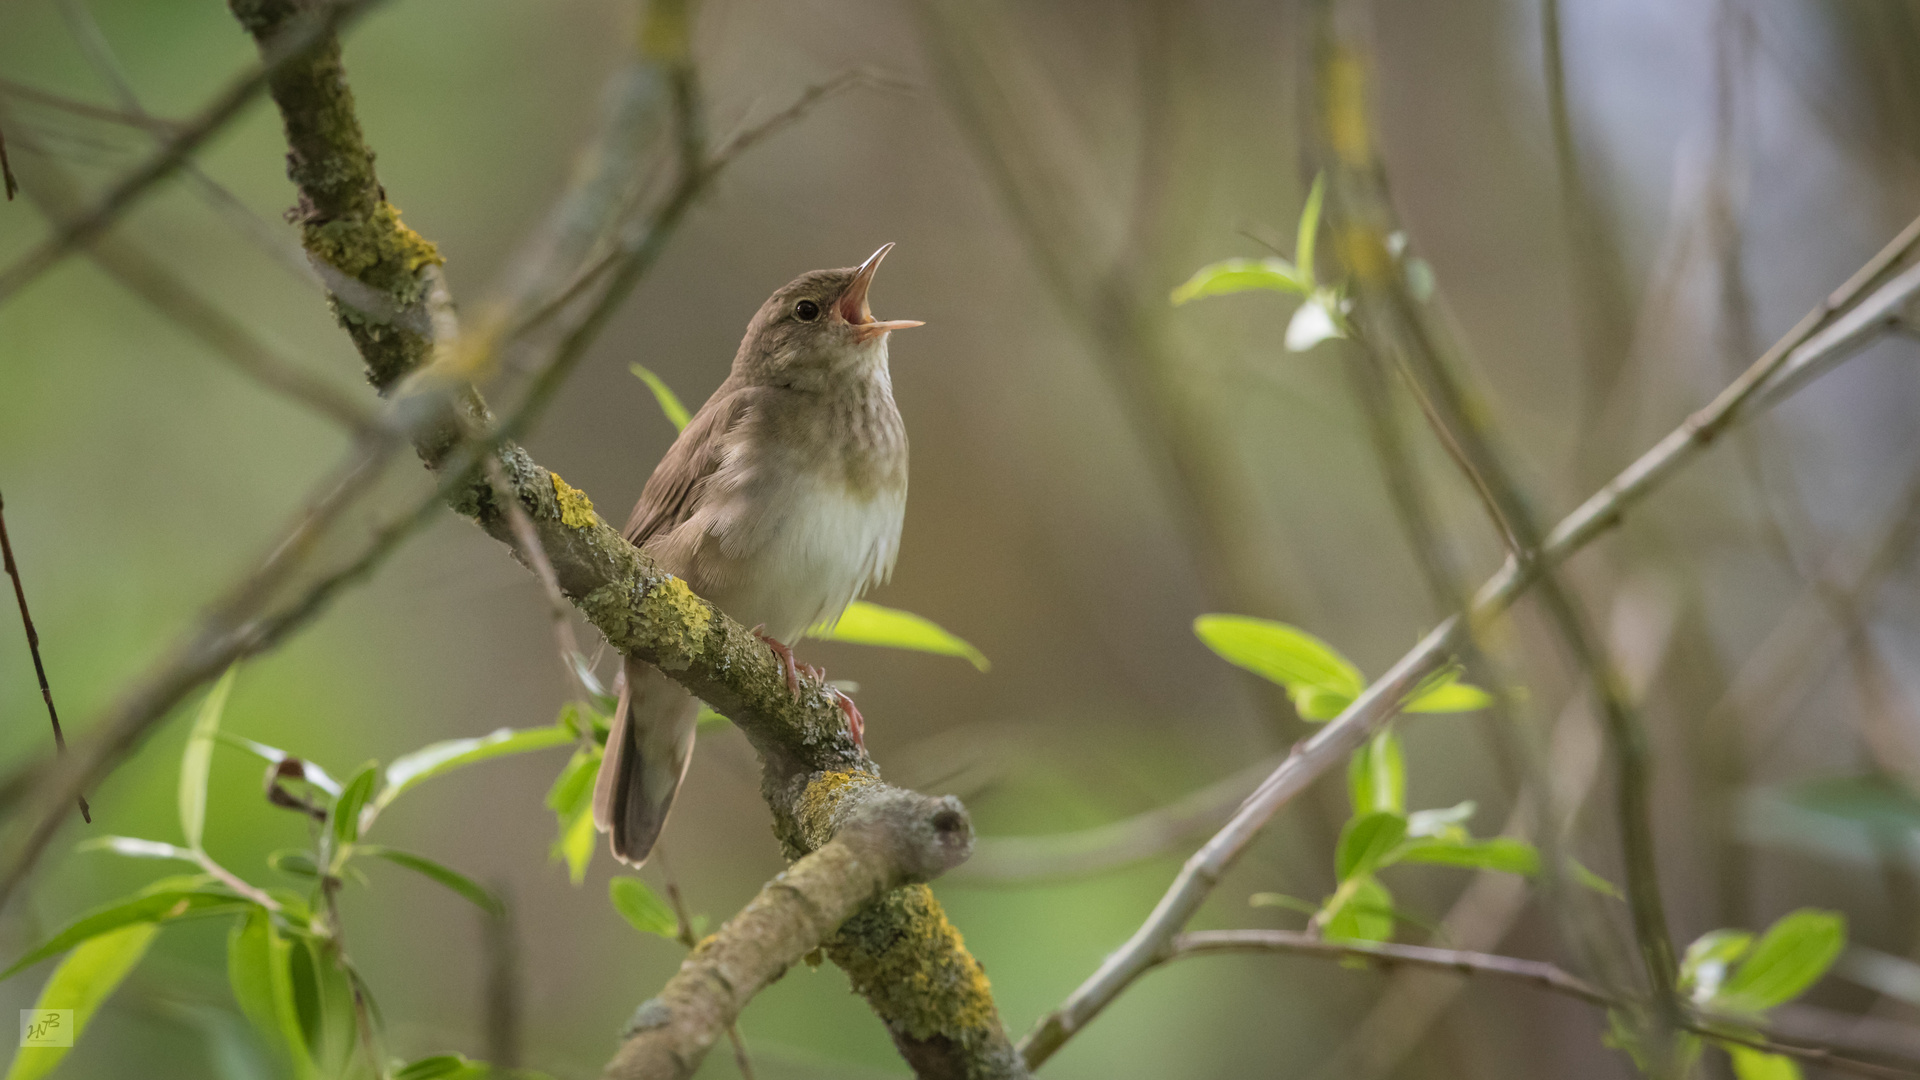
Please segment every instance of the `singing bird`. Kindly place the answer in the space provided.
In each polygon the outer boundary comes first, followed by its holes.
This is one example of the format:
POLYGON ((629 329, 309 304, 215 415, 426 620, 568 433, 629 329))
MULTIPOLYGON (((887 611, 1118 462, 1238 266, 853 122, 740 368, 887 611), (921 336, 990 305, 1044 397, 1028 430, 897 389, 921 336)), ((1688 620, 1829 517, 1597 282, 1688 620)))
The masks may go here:
MULTIPOLYGON (((907 491, 908 440, 893 398, 888 362, 889 334, 922 322, 873 319, 867 293, 890 242, 857 267, 804 273, 768 298, 749 323, 726 379, 692 418, 651 476, 625 530, 626 538, 730 617, 754 628, 785 666, 789 690, 799 693, 799 675, 790 645, 809 627, 834 621, 867 587, 887 580, 896 559, 907 491)), ((634 866, 644 862, 658 837, 691 758, 698 700, 657 668, 629 658, 594 793, 595 826, 609 834, 613 856, 634 866)), ((864 723, 849 697, 834 691, 858 740, 864 723)))

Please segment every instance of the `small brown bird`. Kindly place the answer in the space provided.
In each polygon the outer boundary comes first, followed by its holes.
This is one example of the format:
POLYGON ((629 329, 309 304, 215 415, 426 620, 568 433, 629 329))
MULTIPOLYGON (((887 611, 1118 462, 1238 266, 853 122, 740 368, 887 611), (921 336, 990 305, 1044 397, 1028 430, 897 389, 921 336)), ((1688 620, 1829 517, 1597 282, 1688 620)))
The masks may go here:
MULTIPOLYGON (((625 530, 627 539, 735 620, 754 627, 786 667, 789 689, 799 693, 798 671, 789 645, 809 627, 834 621, 868 586, 887 580, 896 559, 907 491, 907 438, 892 396, 888 359, 888 334, 921 322, 874 320, 867 294, 889 242, 858 267, 807 272, 773 294, 751 320, 727 378, 693 417, 653 472, 625 530)), ((650 853, 690 761, 699 703, 690 693, 650 664, 629 659, 594 793, 595 826, 608 833, 614 857, 638 866, 650 853)), ((864 724, 849 698, 835 691, 858 740, 864 724)))

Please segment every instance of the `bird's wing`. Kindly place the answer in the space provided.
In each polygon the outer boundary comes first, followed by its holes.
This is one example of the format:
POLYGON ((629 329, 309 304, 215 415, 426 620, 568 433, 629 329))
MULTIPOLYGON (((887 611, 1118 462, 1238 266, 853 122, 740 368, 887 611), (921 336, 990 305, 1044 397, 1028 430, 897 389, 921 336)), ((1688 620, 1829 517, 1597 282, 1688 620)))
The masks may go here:
POLYGON ((654 537, 670 531, 691 517, 696 507, 702 482, 719 469, 725 456, 725 436, 741 420, 756 394, 752 388, 744 388, 712 397, 691 420, 653 472, 625 528, 625 537, 637 547, 643 547, 654 537))

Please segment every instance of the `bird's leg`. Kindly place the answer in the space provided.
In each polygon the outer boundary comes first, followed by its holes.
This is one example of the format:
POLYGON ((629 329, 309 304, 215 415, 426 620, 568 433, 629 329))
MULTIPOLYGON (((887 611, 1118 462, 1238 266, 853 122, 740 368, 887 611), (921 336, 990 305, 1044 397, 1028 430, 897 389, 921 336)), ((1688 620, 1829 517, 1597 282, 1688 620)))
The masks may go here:
POLYGON ((864 749, 864 719, 851 697, 836 687, 828 686, 836 704, 846 716, 855 742, 864 749))
POLYGON ((753 628, 752 633, 766 644, 783 664, 790 693, 797 698, 800 692, 798 670, 792 650, 789 646, 764 633, 764 623, 753 628))

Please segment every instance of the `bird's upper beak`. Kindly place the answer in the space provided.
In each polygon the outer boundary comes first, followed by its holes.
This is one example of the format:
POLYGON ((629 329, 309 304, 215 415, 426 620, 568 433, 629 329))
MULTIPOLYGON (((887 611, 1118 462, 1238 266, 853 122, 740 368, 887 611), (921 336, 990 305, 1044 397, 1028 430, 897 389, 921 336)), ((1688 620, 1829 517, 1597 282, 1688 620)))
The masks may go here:
POLYGON ((895 330, 925 325, 922 321, 912 320, 877 321, 873 318, 867 299, 870 286, 877 269, 894 244, 890 242, 881 247, 859 266, 851 283, 836 305, 836 313, 855 329, 856 340, 867 341, 895 330))

